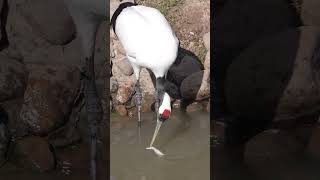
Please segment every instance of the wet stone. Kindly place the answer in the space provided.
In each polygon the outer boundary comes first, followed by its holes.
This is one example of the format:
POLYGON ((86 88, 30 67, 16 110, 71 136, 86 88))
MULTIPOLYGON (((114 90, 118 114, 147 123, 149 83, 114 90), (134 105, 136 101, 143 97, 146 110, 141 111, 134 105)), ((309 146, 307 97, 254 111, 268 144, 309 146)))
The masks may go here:
POLYGON ((78 89, 80 88, 80 73, 78 69, 74 67, 63 66, 59 65, 34 65, 30 67, 31 71, 28 82, 28 85, 24 95, 24 101, 19 115, 23 124, 28 126, 29 131, 34 134, 41 135, 45 135, 62 125, 70 111, 78 93, 78 89))
POLYGON ((209 112, 210 112, 210 98, 206 106, 206 111, 209 112))
POLYGON ((168 80, 177 85, 178 86, 180 86, 184 79, 190 75, 191 74, 201 71, 203 68, 203 67, 202 63, 198 61, 199 60, 194 57, 186 54, 181 53, 175 63, 170 68, 168 72, 168 80))
POLYGON ((126 116, 128 112, 127 111, 125 106, 123 105, 116 105, 115 108, 116 112, 120 115, 122 116, 126 116))
POLYGON ((11 134, 18 137, 26 135, 28 127, 26 124, 22 123, 18 113, 16 112, 20 112, 24 100, 22 99, 24 98, 17 98, 19 99, 15 99, 7 101, 0 103, 3 108, 7 114, 8 116, 8 123, 7 125, 10 130, 11 134))
POLYGON ((133 87, 129 85, 119 85, 119 86, 116 97, 115 98, 120 104, 124 104, 130 100, 132 95, 134 91, 133 87))
POLYGON ((50 144, 51 145, 56 148, 57 147, 65 147, 71 145, 80 141, 81 139, 81 135, 78 129, 77 128, 73 128, 71 124, 70 125, 66 125, 53 132, 48 135, 48 140, 50 144))
MULTIPOLYGON (((5 163, 6 157, 6 155, 8 148, 10 138, 9 135, 9 131, 6 125, 5 126, 5 122, 2 121, 3 119, 1 112, 0 111, 0 166, 4 161, 5 163)), ((1 108, 0 110, 1 111, 1 108)))
POLYGON ((130 118, 137 117, 137 108, 136 107, 132 107, 132 108, 127 109, 128 115, 130 118))
POLYGON ((181 107, 181 100, 177 100, 179 99, 175 100, 172 104, 172 107, 174 108, 178 108, 177 109, 181 107))
POLYGON ((196 96, 196 100, 198 101, 206 99, 210 97, 210 69, 206 69, 208 70, 204 70, 203 73, 201 84, 201 85, 198 92, 196 96))
POLYGON ((210 32, 209 32, 205 34, 204 33, 203 40, 204 44, 206 48, 206 49, 210 50, 210 32))
POLYGON ((280 32, 288 28, 297 26, 299 18, 294 10, 287 1, 269 0, 262 0, 260 1, 250 0, 244 1, 226 1, 223 8, 215 19, 216 23, 220 25, 216 27, 215 32, 218 36, 213 37, 214 41, 214 46, 218 56, 221 61, 229 61, 245 48, 256 40, 265 37, 274 33, 280 32))
POLYGON ((75 35, 75 27, 72 19, 63 0, 49 1, 51 0, 26 0, 22 7, 22 15, 31 26, 34 32, 51 43, 55 45, 63 45, 69 42, 74 39, 75 35), (59 9, 59 13, 55 12, 59 9))
POLYGON ((128 60, 126 59, 128 58, 125 58, 117 62, 115 62, 115 66, 116 65, 120 68, 122 73, 127 76, 129 76, 133 74, 133 69, 128 60))
POLYGON ((199 71, 192 74, 191 74, 182 81, 180 89, 181 95, 184 98, 189 100, 193 100, 197 98, 197 95, 201 86, 203 77, 204 71, 199 71))
POLYGON ((141 112, 148 112, 152 111, 152 105, 154 104, 155 100, 155 98, 153 94, 143 94, 141 108, 141 112))
POLYGON ((319 145, 320 137, 320 126, 318 123, 312 131, 312 134, 308 145, 307 147, 307 151, 310 156, 315 159, 320 160, 320 143, 319 145))
POLYGON ((25 168, 28 168, 40 171, 41 172, 42 172, 54 169, 55 162, 53 154, 50 149, 49 145, 45 138, 44 138, 33 136, 29 137, 27 137, 17 141, 16 144, 14 152, 14 156, 16 164, 25 168))
POLYGON ((110 91, 111 93, 115 93, 116 92, 118 88, 118 84, 117 80, 113 77, 111 77, 110 80, 110 91))
POLYGON ((225 83, 225 94, 229 111, 236 116, 259 119, 262 116, 268 117, 272 115, 274 122, 279 122, 284 120, 293 119, 317 113, 319 109, 320 92, 319 94, 320 71, 314 63, 313 58, 316 53, 319 42, 320 28, 313 26, 303 26, 305 27, 294 28, 275 34, 267 38, 261 39, 252 44, 251 46, 241 53, 229 67, 227 73, 227 77, 225 83))
POLYGON ((195 102, 187 106, 186 111, 189 113, 195 112, 203 110, 203 106, 199 103, 197 102, 195 102))
POLYGON ((210 51, 208 51, 205 57, 204 65, 204 69, 208 70, 209 69, 210 71, 210 51))
POLYGON ((306 26, 310 25, 313 26, 319 26, 320 24, 320 14, 319 10, 320 6, 320 2, 317 0, 303 0, 301 6, 301 15, 302 23, 306 26))
POLYGON ((282 163, 288 163, 292 159, 300 152, 303 147, 301 143, 300 143, 292 136, 286 132, 280 130, 272 129, 263 132, 257 135, 247 142, 245 152, 245 159, 248 164, 259 172, 262 173, 268 173, 264 170, 268 167, 281 166, 282 163))
POLYGON ((0 54, 0 102, 21 97, 23 97, 24 92, 26 88, 27 83, 28 73, 26 68, 24 64, 13 59, 11 59, 7 57, 2 54, 0 54))

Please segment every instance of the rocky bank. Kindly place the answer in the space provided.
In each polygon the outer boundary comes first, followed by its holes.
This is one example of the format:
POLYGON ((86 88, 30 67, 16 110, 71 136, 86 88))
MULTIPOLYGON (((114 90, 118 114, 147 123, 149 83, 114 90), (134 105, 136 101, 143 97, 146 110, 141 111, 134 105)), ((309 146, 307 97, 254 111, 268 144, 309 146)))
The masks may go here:
MULTIPOLYGON (((48 171, 55 168, 60 163, 56 156, 65 156, 56 150, 52 143, 59 139, 67 137, 68 131, 56 131, 68 124, 75 100, 79 94, 80 82, 80 62, 82 57, 80 40, 77 35, 75 27, 63 0, 52 1, 48 0, 1 0, 1 27, 0 76, 0 107, 2 111, 0 119, 5 119, 6 127, 15 141, 10 144, 10 158, 16 165, 41 171, 48 171)), ((107 21, 100 27, 97 38, 95 62, 96 78, 101 99, 104 105, 105 99, 103 95, 105 91, 104 82, 108 77, 106 65, 108 65, 106 56, 107 48, 106 44, 107 38, 107 21)), ((2 148, 9 136, 0 135, 0 164, 5 160, 4 154, 8 148, 2 148)), ((78 127, 72 136, 76 138, 65 142, 63 147, 67 146, 82 138, 84 134, 79 135, 78 127)), ((85 117, 80 121, 86 121, 85 117)))
MULTIPOLYGON (((210 79, 210 15, 209 0, 194 1, 192 0, 179 0, 167 2, 165 1, 149 0, 141 1, 136 3, 159 9, 165 16, 171 25, 177 36, 181 45, 178 57, 175 63, 169 70, 167 80, 168 80, 167 91, 170 94, 174 107, 184 107, 190 112, 197 110, 205 110, 209 111, 210 87, 209 83, 210 79)), ((110 31, 111 36, 110 43, 110 56, 112 63, 112 76, 110 80, 111 94, 111 110, 112 110, 124 116, 137 114, 134 105, 134 90, 135 78, 133 74, 133 70, 128 61, 124 50, 117 38, 112 29, 110 31)), ((151 111, 155 100, 155 88, 152 82, 152 75, 146 69, 142 69, 140 77, 140 82, 142 93, 142 112, 151 111)), ((110 17, 118 6, 119 2, 115 0, 112 0, 110 17)))

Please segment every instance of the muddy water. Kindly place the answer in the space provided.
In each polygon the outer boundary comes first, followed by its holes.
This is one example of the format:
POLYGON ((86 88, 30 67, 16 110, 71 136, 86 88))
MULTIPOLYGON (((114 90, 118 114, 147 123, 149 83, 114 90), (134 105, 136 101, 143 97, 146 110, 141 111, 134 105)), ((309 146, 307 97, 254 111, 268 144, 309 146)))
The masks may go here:
MULTIPOLYGON (((209 180, 210 176, 210 158, 209 135, 210 129, 209 114, 202 112, 187 114, 178 111, 174 111, 170 119, 163 124, 155 141, 154 146, 163 152, 166 156, 159 157, 151 150, 144 149, 149 146, 156 124, 155 118, 153 113, 143 113, 142 118, 144 121, 139 132, 136 120, 127 121, 125 125, 121 127, 115 127, 111 126, 110 133, 110 150, 111 168, 111 180, 194 180, 198 179, 205 180, 209 180)), ((111 121, 121 121, 120 117, 113 116, 111 121)))

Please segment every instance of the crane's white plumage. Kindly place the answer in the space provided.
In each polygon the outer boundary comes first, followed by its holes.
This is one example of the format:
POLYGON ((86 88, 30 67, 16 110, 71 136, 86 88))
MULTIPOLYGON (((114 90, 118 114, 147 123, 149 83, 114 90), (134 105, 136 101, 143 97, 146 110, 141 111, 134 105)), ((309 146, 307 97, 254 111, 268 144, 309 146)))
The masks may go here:
POLYGON ((164 121, 169 118, 171 112, 170 99, 169 95, 165 91, 165 77, 168 71, 168 70, 175 61, 178 53, 179 41, 165 17, 161 13, 161 12, 154 8, 138 5, 134 3, 127 2, 119 5, 112 18, 111 23, 115 32, 126 52, 127 58, 132 66, 136 77, 136 104, 138 108, 138 122, 140 122, 141 96, 139 81, 139 76, 141 68, 143 67, 151 70, 156 78, 156 106, 160 105, 159 109, 157 109, 157 119, 160 114, 160 119, 164 121))
POLYGON ((156 77, 163 77, 175 60, 177 56, 179 41, 164 16, 156 9, 139 5, 125 8, 119 15, 116 20, 116 24, 115 31, 128 56, 128 59, 133 66, 135 71, 139 71, 141 67, 145 67, 151 70, 156 77))

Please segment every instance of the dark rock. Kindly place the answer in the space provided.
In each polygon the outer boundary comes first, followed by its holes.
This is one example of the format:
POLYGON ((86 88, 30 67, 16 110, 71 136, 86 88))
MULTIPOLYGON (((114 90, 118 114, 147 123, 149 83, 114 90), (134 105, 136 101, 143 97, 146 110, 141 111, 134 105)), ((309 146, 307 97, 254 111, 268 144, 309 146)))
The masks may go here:
POLYGON ((206 111, 210 113, 210 98, 206 106, 206 111))
MULTIPOLYGON (((22 5, 24 1, 8 1, 10 9, 8 15, 6 27, 8 38, 10 41, 8 49, 8 56, 15 59, 19 59, 19 61, 23 61, 25 64, 29 61, 35 61, 41 59, 43 62, 43 59, 39 58, 31 58, 34 57, 39 57, 39 49, 40 49, 46 52, 53 51, 49 44, 42 38, 38 36, 33 31, 31 27, 26 21, 24 17, 22 17, 22 5)), ((53 59, 56 59, 57 55, 52 53, 50 56, 46 56, 46 60, 54 56, 53 59)))
MULTIPOLYGON (((86 143, 80 143, 75 145, 64 148, 60 148, 56 150, 57 164, 56 170, 59 172, 64 173, 57 176, 61 179, 70 179, 77 178, 75 179, 87 178, 89 175, 88 166, 90 163, 90 156, 87 154, 90 154, 90 149, 86 143)), ((105 173, 109 159, 109 152, 106 148, 106 143, 98 143, 97 148, 98 153, 97 154, 97 176, 101 179, 107 179, 109 178, 105 173)))
POLYGON ((171 98, 177 99, 181 98, 180 89, 177 85, 169 81, 166 81, 165 88, 166 92, 168 93, 171 98))
POLYGON ((319 10, 320 6, 320 2, 317 0, 303 0, 301 6, 301 18, 303 25, 308 26, 320 26, 320 14, 319 10))
POLYGON ((215 16, 220 13, 227 1, 228 3, 228 0, 216 0, 209 3, 213 4, 212 5, 212 9, 211 10, 215 16))
POLYGON ((215 49, 215 55, 218 60, 225 62, 230 61, 233 57, 237 56, 243 49, 247 47, 256 40, 265 37, 274 33, 280 32, 290 27, 294 27, 299 26, 299 18, 294 8, 286 0, 263 0, 259 1, 253 0, 248 0, 244 1, 227 1, 220 13, 215 17, 214 34, 219 35, 212 38, 215 49))
POLYGON ((80 86, 80 74, 79 69, 66 66, 52 65, 34 65, 30 68, 31 72, 29 77, 28 84, 24 97, 24 102, 20 114, 21 121, 27 125, 31 133, 38 134, 46 134, 52 130, 60 126, 68 117, 77 94, 80 86))
POLYGON ((28 75, 25 65, 15 60, 11 59, 8 58, 1 54, 0 57, 0 102, 2 102, 11 99, 22 97, 26 88, 26 86, 28 75))
POLYGON ((7 125, 11 132, 13 136, 15 136, 19 137, 28 134, 27 129, 28 131, 28 126, 22 122, 18 112, 20 112, 22 105, 24 101, 23 98, 18 98, 20 99, 15 99, 7 101, 1 103, 1 105, 6 112, 8 116, 8 123, 7 125))
POLYGON ((181 94, 182 97, 189 100, 194 100, 198 99, 200 100, 206 98, 208 98, 210 94, 209 83, 208 84, 205 80, 206 84, 205 87, 202 88, 203 89, 204 88, 204 92, 202 89, 201 92, 200 93, 200 89, 203 83, 204 73, 205 75, 206 70, 204 71, 200 71, 192 74, 185 78, 181 84, 180 90, 181 94))
POLYGON ((8 122, 9 117, 8 114, 2 106, 4 105, 0 104, 0 124, 7 124, 8 122))
MULTIPOLYGON (((106 45, 107 41, 109 44, 109 33, 107 33, 107 28, 108 30, 109 25, 107 21, 104 21, 99 27, 96 36, 95 55, 95 65, 96 73, 98 73, 99 71, 98 72, 99 68, 101 73, 101 71, 105 71, 101 74, 105 74, 106 75, 108 73, 107 68, 107 66, 108 62, 106 57, 107 57, 107 48, 110 48, 106 45)), ((102 76, 105 78, 106 76, 102 76)), ((76 52, 78 53, 77 49, 76 52)))
POLYGON ((203 106, 199 103, 197 102, 195 102, 187 106, 186 111, 189 113, 195 112, 203 110, 203 106))
POLYGON ((155 101, 155 97, 154 94, 143 94, 142 101, 141 113, 142 112, 148 112, 152 111, 152 105, 153 105, 155 101))
POLYGON ((214 135, 221 139, 223 142, 225 134, 225 128, 226 130, 225 125, 225 124, 221 122, 214 120, 212 124, 213 124, 213 127, 214 135))
POLYGON ((303 28, 292 29, 267 38, 259 41, 243 52, 233 63, 228 70, 228 74, 226 84, 226 94, 228 106, 231 112, 237 116, 253 119, 261 119, 261 117, 278 121, 296 119, 305 116, 319 113, 320 91, 319 51, 320 33, 320 29, 313 27, 301 27, 303 28))
POLYGON ((307 147, 307 150, 311 157, 315 159, 320 160, 320 143, 319 145, 320 137, 320 127, 318 123, 312 131, 312 134, 307 147))
POLYGON ((35 169, 33 170, 38 170, 41 172, 47 171, 53 169, 55 165, 55 162, 53 154, 50 149, 50 147, 48 143, 45 138, 38 137, 34 136, 30 136, 32 137, 27 137, 16 141, 16 145, 14 151, 14 156, 13 156, 17 165, 26 168, 35 169))
POLYGON ((51 145, 56 148, 66 147, 66 146, 74 144, 80 141, 81 140, 81 136, 79 130, 75 127, 71 127, 75 125, 73 124, 66 124, 66 125, 54 131, 48 135, 48 141, 50 144, 51 145))
POLYGON ((193 73, 203 70, 203 66, 199 59, 193 54, 190 52, 181 48, 179 50, 179 54, 176 61, 175 62, 170 68, 167 75, 167 79, 178 86, 180 86, 183 80, 188 76, 193 73))
POLYGON ((76 169, 83 169, 88 168, 89 158, 88 153, 89 155, 89 148, 87 148, 87 146, 82 143, 81 144, 77 144, 73 146, 69 146, 65 148, 61 148, 57 149, 56 153, 57 157, 57 168, 60 169, 71 169, 69 170, 76 169))
POLYGON ((295 138, 291 136, 286 132, 272 129, 273 130, 268 130, 261 133, 256 136, 247 142, 245 152, 245 160, 249 167, 254 169, 258 176, 264 177, 268 177, 270 172, 276 170, 285 166, 293 162, 292 160, 300 153, 303 147, 301 143, 298 142, 295 138))
POLYGON ((0 109, 0 166, 4 161, 5 163, 9 142, 10 138, 9 135, 9 131, 6 125, 8 120, 8 116, 7 114, 1 106, 0 109))
POLYGON ((6 20, 8 12, 9 7, 8 6, 8 2, 3 0, 0 0, 1 14, 2 17, 5 17, 0 19, 1 26, 0 41, 0 51, 1 51, 9 45, 9 44, 5 28, 6 20))
POLYGON ((33 31, 40 35, 43 38, 55 45, 64 45, 74 39, 75 35, 75 27, 72 19, 69 13, 67 8, 62 0, 51 1, 49 0, 26 0, 21 8, 22 8, 22 14, 25 18, 28 23, 32 26, 33 31))

